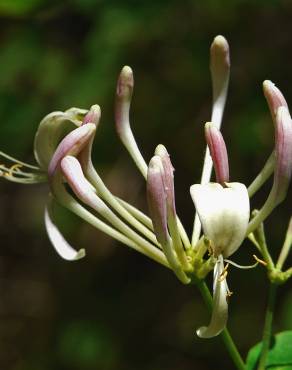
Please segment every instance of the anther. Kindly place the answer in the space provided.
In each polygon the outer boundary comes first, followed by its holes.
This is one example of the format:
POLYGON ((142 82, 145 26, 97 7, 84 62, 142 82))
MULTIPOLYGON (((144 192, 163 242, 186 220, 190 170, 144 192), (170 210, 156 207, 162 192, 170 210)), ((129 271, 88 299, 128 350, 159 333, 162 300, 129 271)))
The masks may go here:
POLYGON ((259 258, 255 255, 253 255, 253 257, 256 261, 264 266, 267 266, 267 263, 263 260, 259 258))
POLYGON ((22 165, 17 163, 17 164, 12 165, 9 169, 8 173, 5 173, 5 176, 13 177, 13 172, 18 172, 16 171, 22 167, 24 166, 22 165))
POLYGON ((229 266, 229 263, 227 263, 219 277, 218 281, 221 282, 225 279, 226 279, 228 272, 227 270, 229 266))

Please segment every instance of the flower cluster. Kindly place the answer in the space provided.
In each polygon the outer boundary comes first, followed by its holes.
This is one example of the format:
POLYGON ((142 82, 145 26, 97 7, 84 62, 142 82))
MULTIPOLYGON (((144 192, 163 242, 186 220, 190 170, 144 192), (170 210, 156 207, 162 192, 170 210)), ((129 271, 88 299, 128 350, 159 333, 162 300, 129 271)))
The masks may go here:
MULTIPOLYGON (((197 330, 199 337, 207 338, 217 335, 225 328, 228 314, 228 298, 231 294, 226 281, 228 264, 236 264, 228 259, 240 246, 246 237, 250 238, 262 252, 264 260, 256 259, 264 264, 268 264, 256 232, 275 207, 283 201, 286 195, 291 177, 292 165, 292 123, 287 104, 281 92, 269 81, 265 81, 263 85, 264 92, 271 114, 275 130, 275 147, 263 169, 249 187, 237 182, 230 182, 227 150, 220 129, 227 95, 230 69, 229 45, 223 36, 217 36, 212 43, 210 51, 210 64, 213 92, 213 101, 211 121, 205 124, 205 134, 207 146, 201 180, 199 184, 195 184, 190 187, 190 192, 196 211, 193 234, 190 240, 176 212, 173 169, 169 155, 165 147, 160 144, 156 148, 153 156, 147 165, 139 149, 131 129, 129 116, 134 83, 132 70, 127 66, 122 69, 117 83, 115 112, 116 128, 118 135, 146 181, 149 217, 125 201, 115 196, 107 187, 93 165, 91 158, 91 153, 94 137, 100 121, 101 112, 99 106, 95 105, 88 110, 72 108, 64 112, 54 112, 46 116, 40 123, 34 142, 34 152, 38 166, 32 166, 19 161, 1 152, 2 156, 14 163, 10 168, 0 165, 0 174, 8 180, 30 184, 48 180, 50 192, 45 214, 45 223, 48 235, 54 247, 61 257, 67 260, 78 260, 86 254, 84 250, 77 251, 65 240, 54 221, 53 206, 55 201, 68 209, 85 221, 122 243, 130 247, 172 270, 183 284, 188 284, 204 277, 213 270, 214 279, 213 288, 213 312, 210 324, 197 330), (274 178, 270 194, 261 209, 250 216, 250 199, 273 173, 274 178), (215 182, 210 182, 213 165, 215 172, 215 182)), ((292 274, 290 270, 280 277, 287 278, 292 274)), ((286 256, 282 257, 282 266, 286 256)))

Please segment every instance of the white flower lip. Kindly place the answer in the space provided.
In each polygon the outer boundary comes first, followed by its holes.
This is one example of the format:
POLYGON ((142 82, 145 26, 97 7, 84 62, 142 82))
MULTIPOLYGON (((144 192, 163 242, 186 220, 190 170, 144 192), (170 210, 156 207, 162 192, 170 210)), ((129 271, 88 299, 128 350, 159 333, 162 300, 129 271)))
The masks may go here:
POLYGON ((54 222, 50 214, 50 205, 48 205, 45 210, 45 224, 48 236, 53 246, 58 254, 64 259, 68 261, 73 261, 81 259, 85 256, 85 250, 83 249, 76 251, 65 239, 54 222))
POLYGON ((220 334, 225 327, 228 317, 228 302, 227 300, 229 292, 228 286, 225 278, 222 279, 222 274, 224 270, 224 264, 223 260, 222 255, 220 255, 214 269, 213 297, 213 310, 211 319, 209 325, 201 327, 196 331, 197 335, 201 338, 211 338, 220 334))
POLYGON ((209 183, 204 185, 196 184, 190 187, 190 192, 201 222, 205 236, 211 240, 214 251, 216 257, 222 253, 224 257, 228 257, 238 249, 245 237, 250 214, 250 210, 249 199, 246 187, 243 184, 234 182, 235 183, 226 183, 224 187, 217 183, 209 183))

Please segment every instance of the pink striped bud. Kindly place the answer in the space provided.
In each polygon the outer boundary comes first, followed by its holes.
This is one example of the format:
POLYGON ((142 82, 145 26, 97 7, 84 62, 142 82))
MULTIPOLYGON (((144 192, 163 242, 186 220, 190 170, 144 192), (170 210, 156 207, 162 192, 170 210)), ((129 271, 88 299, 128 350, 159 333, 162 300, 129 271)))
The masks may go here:
POLYGON ((166 149, 162 144, 158 145, 155 151, 155 155, 159 156, 161 160, 163 168, 163 178, 165 189, 167 201, 168 210, 170 211, 172 216, 176 216, 175 201, 173 171, 174 173, 174 169, 171 163, 169 155, 166 149))
POLYGON ((155 155, 150 161, 148 169, 147 180, 147 197, 150 215, 153 223, 153 225, 158 242, 163 245, 168 243, 169 236, 167 226, 166 194, 165 189, 163 177, 163 167, 162 162, 159 156, 155 155))
POLYGON ((129 112, 132 95, 134 86, 134 82, 133 73, 131 67, 125 66, 122 70, 118 79, 116 91, 115 115, 116 123, 116 128, 119 135, 123 137, 124 135, 124 131, 128 129, 129 123, 129 112))
POLYGON ((70 155, 74 155, 74 156, 78 155, 81 151, 88 143, 95 132, 96 128, 95 124, 89 123, 88 124, 81 126, 76 129, 72 131, 66 136, 64 138, 60 143, 57 148, 51 160, 49 165, 48 172, 49 177, 52 177, 56 171, 61 161, 65 156, 70 155))
POLYGON ((75 157, 71 156, 65 156, 62 160, 60 164, 62 173, 73 191, 78 198, 84 203, 93 208, 99 212, 101 212, 105 207, 104 203, 100 199, 95 193, 92 186, 89 182, 85 177, 82 170, 81 166, 79 162, 75 157))
POLYGON ((205 135, 206 139, 210 152, 213 161, 216 177, 216 182, 217 182, 223 185, 225 182, 229 182, 229 171, 228 156, 226 146, 222 135, 219 129, 211 122, 207 122, 205 125, 205 135))
POLYGON ((283 201, 286 195, 291 178, 292 168, 292 121, 288 109, 284 106, 279 108, 278 108, 275 121, 276 122, 275 131, 275 160, 276 160, 274 172, 274 179, 273 190, 275 193, 275 203, 278 204, 283 201))
POLYGON ((263 83, 263 91, 269 107, 273 120, 274 122, 279 107, 283 106, 287 108, 288 110, 288 106, 286 101, 283 95, 280 90, 276 87, 274 83, 266 79, 263 83))
POLYGON ((96 125, 96 127, 99 123, 101 115, 101 110, 99 106, 97 105, 93 105, 85 116, 83 120, 82 125, 89 124, 87 123, 92 123, 96 125))
POLYGON ((291 179, 292 169, 292 121, 288 110, 286 106, 282 106, 278 108, 275 120, 275 156, 274 179, 272 188, 266 202, 256 216, 251 221, 248 226, 247 235, 256 229, 262 221, 266 219, 276 206, 280 204, 285 199, 291 179))

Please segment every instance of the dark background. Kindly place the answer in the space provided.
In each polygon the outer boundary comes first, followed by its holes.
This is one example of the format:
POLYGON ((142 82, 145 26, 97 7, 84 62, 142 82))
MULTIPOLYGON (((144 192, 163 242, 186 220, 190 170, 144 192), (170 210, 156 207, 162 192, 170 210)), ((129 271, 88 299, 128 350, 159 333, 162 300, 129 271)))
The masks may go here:
MULTIPOLYGON (((223 129, 230 157, 231 180, 249 184, 262 167, 273 146, 273 126, 261 87, 263 80, 270 79, 280 87, 288 101, 292 100, 291 48, 292 44, 292 3, 288 1, 152 1, 74 0, 68 1, 30 0, 0 0, 0 149, 33 164, 33 138, 41 118, 53 110, 63 110, 75 106, 86 108, 97 102, 102 108, 102 121, 95 141, 94 161, 101 175, 114 193, 145 209, 145 183, 115 135, 113 106, 116 79, 123 65, 128 64, 134 69, 136 84, 131 114, 134 133, 147 162, 158 143, 166 144, 176 169, 175 178, 178 211, 190 234, 194 209, 189 193, 189 185, 199 181, 204 148, 203 123, 210 119, 211 101, 211 85, 209 73, 209 47, 216 34, 223 34, 230 43, 232 64, 230 89, 223 129)), ((58 213, 59 225, 75 248, 86 248, 88 256, 79 262, 69 263, 57 257, 47 238, 43 222, 43 212, 48 190, 47 185, 24 186, 3 181, 0 187, 0 370, 153 370, 230 369, 234 368, 219 338, 201 341, 195 334, 195 329, 209 321, 209 315, 196 288, 181 285, 172 273, 142 256, 113 241, 62 209, 58 213)), ((228 326, 244 357, 250 346, 260 340, 268 285, 264 269, 259 267, 251 272, 230 268, 228 283, 234 294, 231 300, 228 326)), ((273 255, 278 256, 291 210, 291 190, 285 202, 275 211, 266 223, 269 245, 273 255)), ((274 330, 292 329, 292 292, 290 282, 280 289, 274 330)), ((232 259, 250 265, 255 249, 246 241, 232 259)), ((269 182, 252 201, 253 207, 261 207, 269 190, 269 182)))

